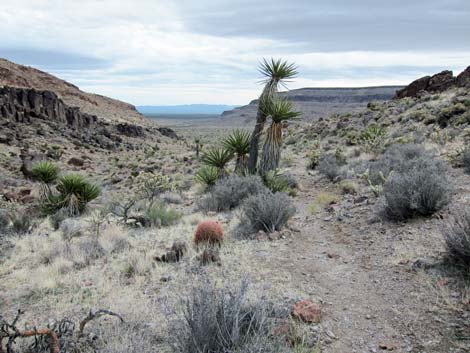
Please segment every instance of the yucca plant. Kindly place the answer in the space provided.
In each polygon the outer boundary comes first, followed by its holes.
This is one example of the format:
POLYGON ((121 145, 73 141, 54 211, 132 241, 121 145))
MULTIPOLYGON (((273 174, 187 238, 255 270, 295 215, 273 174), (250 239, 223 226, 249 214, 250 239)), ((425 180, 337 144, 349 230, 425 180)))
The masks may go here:
POLYGON ((259 71, 264 77, 263 82, 265 86, 259 100, 255 127, 251 136, 248 165, 248 169, 251 174, 254 174, 256 170, 258 159, 259 142, 267 118, 266 109, 277 92, 279 84, 285 85, 286 81, 293 78, 298 74, 296 64, 289 63, 280 59, 274 60, 275 59, 266 60, 264 58, 259 67, 259 71))
POLYGON ((224 138, 222 142, 224 147, 229 150, 236 156, 236 160, 235 173, 241 175, 245 175, 247 169, 248 155, 250 147, 250 134, 247 130, 235 129, 228 137, 224 138))
POLYGON ((59 174, 59 168, 54 164, 50 162, 46 161, 42 161, 35 164, 32 168, 32 174, 35 179, 45 184, 50 184, 56 181, 59 174))
POLYGON ((280 192, 285 192, 289 190, 290 189, 288 181, 285 176, 284 176, 280 170, 276 169, 277 170, 272 170, 267 172, 264 176, 263 181, 266 187, 272 191, 273 193, 280 192))
POLYGON ((97 186, 89 182, 82 176, 78 174, 68 174, 58 179, 57 187, 58 195, 51 192, 47 195, 43 203, 43 212, 47 214, 53 214, 59 210, 64 210, 68 215, 73 216, 81 214, 85 210, 88 203, 97 198, 100 194, 100 188, 97 186))
POLYGON ((283 126, 285 122, 299 117, 301 113, 293 110, 293 106, 292 103, 284 99, 279 98, 275 98, 267 105, 265 113, 266 115, 271 117, 271 124, 267 130, 262 152, 262 156, 260 164, 260 174, 263 175, 267 172, 278 168, 280 159, 283 139, 282 138, 283 126))
POLYGON ((207 151, 201 156, 201 160, 205 165, 213 167, 217 169, 219 178, 226 176, 226 172, 225 168, 228 163, 233 157, 232 151, 224 148, 218 147, 213 147, 207 151))
POLYGON ((195 176, 197 181, 202 184, 205 185, 206 189, 211 189, 216 183, 218 179, 218 172, 217 168, 209 166, 202 166, 197 172, 195 176))

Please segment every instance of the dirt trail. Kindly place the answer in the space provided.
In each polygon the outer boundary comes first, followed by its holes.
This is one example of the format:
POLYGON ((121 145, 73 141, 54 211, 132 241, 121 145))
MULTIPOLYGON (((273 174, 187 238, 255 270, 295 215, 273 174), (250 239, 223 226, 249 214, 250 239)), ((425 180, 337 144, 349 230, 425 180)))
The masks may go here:
POLYGON ((321 351, 326 353, 375 352, 390 350, 394 352, 460 352, 460 350, 449 350, 443 325, 430 321, 428 305, 423 296, 430 295, 419 281, 419 275, 405 266, 398 266, 392 263, 393 248, 392 243, 399 232, 394 229, 385 229, 380 223, 369 225, 366 220, 372 215, 369 206, 354 206, 342 221, 337 221, 337 214, 330 215, 325 211, 314 217, 308 213, 308 206, 320 191, 318 184, 314 186, 314 178, 304 174, 298 174, 302 189, 296 199, 296 205, 298 209, 295 225, 300 231, 287 247, 280 247, 278 254, 272 263, 273 268, 284 268, 294 280, 293 284, 323 301, 325 310, 323 339, 326 343, 321 351))

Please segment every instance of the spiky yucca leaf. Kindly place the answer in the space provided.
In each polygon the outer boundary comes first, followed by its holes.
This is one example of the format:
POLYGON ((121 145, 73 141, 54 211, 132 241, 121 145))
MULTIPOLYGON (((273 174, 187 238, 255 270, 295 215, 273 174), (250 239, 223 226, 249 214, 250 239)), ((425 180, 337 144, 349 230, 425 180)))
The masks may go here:
POLYGON ((266 104, 265 109, 265 113, 270 116, 274 123, 281 123, 281 122, 297 118, 301 115, 301 112, 295 111, 292 102, 285 99, 279 98, 275 98, 266 104))
POLYGON ((213 147, 204 153, 201 158, 201 161, 206 165, 214 167, 220 170, 225 168, 228 162, 232 159, 233 155, 232 151, 224 148, 217 147, 213 147))
POLYGON ((284 192, 289 190, 290 189, 288 181, 282 172, 278 169, 274 170, 272 170, 267 172, 264 176, 263 181, 266 187, 270 189, 273 193, 280 192, 284 192))
POLYGON ((271 58, 270 60, 263 58, 263 59, 259 66, 259 71, 262 75, 266 77, 265 82, 274 81, 277 83, 294 78, 298 74, 296 65, 280 59, 276 59, 271 58))
POLYGON ((45 214, 52 214, 59 210, 63 209, 71 216, 77 215, 83 212, 89 202, 97 198, 100 194, 100 188, 97 186, 88 182, 84 177, 78 174, 69 174, 59 178, 56 188, 59 194, 55 194, 50 191, 44 198, 42 207, 45 214))
POLYGON ((230 135, 223 139, 222 142, 225 148, 237 154, 249 154, 250 136, 252 135, 248 131, 240 129, 235 129, 237 130, 232 131, 230 135))
POLYGON ((59 168, 54 164, 45 160, 34 165, 32 169, 32 173, 35 179, 46 184, 48 184, 52 183, 57 180, 57 178, 59 174, 59 168))
POLYGON ((208 166, 202 166, 197 172, 195 176, 196 180, 200 183, 206 186, 207 189, 209 189, 215 185, 218 179, 218 169, 214 167, 208 166))
POLYGON ((247 169, 247 156, 249 152, 250 148, 250 142, 251 134, 245 130, 235 129, 229 136, 225 138, 222 142, 226 149, 231 150, 236 156, 236 164, 235 171, 237 174, 244 175, 247 169))

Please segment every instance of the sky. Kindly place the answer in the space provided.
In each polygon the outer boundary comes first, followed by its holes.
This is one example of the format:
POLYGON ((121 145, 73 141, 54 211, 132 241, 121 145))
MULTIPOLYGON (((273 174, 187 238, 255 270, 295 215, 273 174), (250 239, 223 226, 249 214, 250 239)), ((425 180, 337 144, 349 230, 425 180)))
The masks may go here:
POLYGON ((84 90, 116 98, 138 105, 166 105, 200 103, 242 105, 257 97, 261 89, 258 63, 263 58, 281 58, 298 64, 299 76, 287 85, 290 89, 305 87, 351 87, 406 84, 419 77, 446 69, 459 73, 470 64, 470 0, 464 0, 233 0, 30 0, 0 0, 0 56, 19 63, 36 67, 75 84, 84 90))

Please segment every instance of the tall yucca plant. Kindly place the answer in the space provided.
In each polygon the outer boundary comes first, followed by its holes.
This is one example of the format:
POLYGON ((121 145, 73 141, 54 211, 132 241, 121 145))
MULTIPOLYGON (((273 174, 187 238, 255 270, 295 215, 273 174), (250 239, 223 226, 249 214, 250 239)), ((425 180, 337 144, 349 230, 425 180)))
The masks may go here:
POLYGON ((262 81, 265 85, 262 93, 259 99, 258 108, 255 127, 252 134, 251 138, 249 154, 248 169, 251 174, 254 174, 256 170, 258 159, 259 142, 267 118, 266 111, 268 106, 276 93, 277 93, 279 84, 285 85, 286 81, 293 78, 297 75, 297 67, 295 64, 289 63, 280 59, 275 60, 273 59, 263 59, 259 67, 259 72, 265 77, 262 81))
POLYGON ((284 99, 276 98, 267 104, 265 114, 271 117, 271 124, 267 130, 260 164, 260 171, 261 175, 265 175, 269 171, 274 170, 278 168, 281 154, 281 150, 283 141, 282 137, 283 133, 283 126, 285 122, 293 119, 299 117, 301 113, 293 110, 293 106, 291 102, 284 99))
POLYGON ((226 172, 225 168, 229 161, 232 159, 233 155, 232 151, 224 148, 218 147, 213 147, 207 151, 201 156, 201 160, 205 165, 213 167, 217 169, 219 178, 226 176, 226 172))
POLYGON ((227 137, 222 140, 223 145, 226 149, 230 151, 236 156, 236 160, 235 173, 241 175, 245 175, 247 169, 248 155, 250 147, 250 133, 245 130, 236 129, 227 137))

